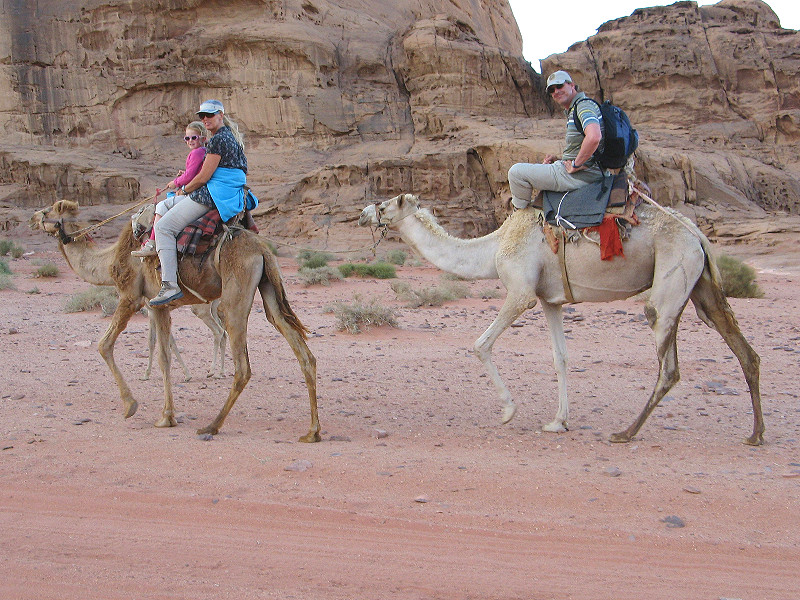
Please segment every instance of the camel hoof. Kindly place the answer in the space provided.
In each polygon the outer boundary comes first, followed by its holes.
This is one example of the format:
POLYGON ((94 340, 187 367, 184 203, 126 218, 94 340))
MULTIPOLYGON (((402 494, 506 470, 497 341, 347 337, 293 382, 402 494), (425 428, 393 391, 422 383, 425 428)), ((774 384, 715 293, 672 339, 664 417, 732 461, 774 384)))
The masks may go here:
POLYGON ((219 433, 219 428, 212 425, 208 426, 197 430, 197 435, 202 435, 206 434, 215 435, 219 433))
POLYGON ((299 440, 300 442, 309 443, 314 443, 322 441, 319 432, 312 431, 305 435, 300 437, 299 440))
POLYGON ((515 415, 518 407, 514 404, 510 404, 505 406, 503 410, 502 424, 506 424, 512 420, 515 415))
POLYGON ((542 427, 543 431, 547 432, 556 433, 561 433, 569 431, 565 422, 559 421, 555 421, 542 427))
POLYGON ((626 432, 618 432, 620 433, 615 433, 611 435, 609 439, 613 443, 629 443, 633 437, 626 432))
POLYGON ((125 402, 124 405, 125 409, 124 414, 124 418, 127 419, 133 416, 137 412, 138 408, 138 402, 134 400, 129 401, 131 402, 125 402))
POLYGON ((162 428, 175 427, 177 424, 177 422, 173 416, 165 416, 155 423, 155 427, 162 428))
POLYGON ((744 444, 752 446, 759 446, 764 444, 763 435, 761 434, 754 434, 742 441, 744 444))

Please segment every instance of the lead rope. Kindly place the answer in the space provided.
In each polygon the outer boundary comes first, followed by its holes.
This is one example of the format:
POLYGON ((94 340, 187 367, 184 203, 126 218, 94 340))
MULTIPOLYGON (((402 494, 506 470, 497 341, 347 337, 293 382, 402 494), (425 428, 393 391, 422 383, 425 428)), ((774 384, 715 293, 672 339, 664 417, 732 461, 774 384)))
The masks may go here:
POLYGON ((105 224, 141 206, 158 198, 158 196, 161 192, 161 190, 157 190, 156 194, 145 199, 108 218, 101 221, 96 224, 88 226, 68 235, 74 242, 74 240, 84 236, 89 232, 100 227, 105 224))

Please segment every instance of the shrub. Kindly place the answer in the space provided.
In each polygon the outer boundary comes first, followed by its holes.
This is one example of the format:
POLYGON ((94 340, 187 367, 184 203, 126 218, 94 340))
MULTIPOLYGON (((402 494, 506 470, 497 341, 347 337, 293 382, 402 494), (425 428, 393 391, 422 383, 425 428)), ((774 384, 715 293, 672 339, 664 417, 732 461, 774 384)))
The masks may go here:
POLYGON ((340 331, 347 331, 354 334, 367 330, 375 326, 389 325, 393 327, 397 326, 394 311, 387 307, 382 306, 376 297, 366 303, 362 301, 360 295, 355 295, 352 304, 345 304, 340 301, 327 306, 325 310, 334 314, 337 320, 337 326, 340 331))
POLYGON ((404 265, 408 254, 401 250, 393 250, 388 252, 387 252, 385 260, 389 263, 400 266, 404 265))
POLYGON ((354 275, 361 277, 373 277, 379 279, 388 279, 396 277, 396 273, 395 266, 391 264, 381 261, 373 263, 346 263, 338 267, 344 277, 348 277, 354 275))
POLYGON ((726 296, 738 298, 760 298, 764 296, 763 292, 756 283, 756 274, 753 268, 737 259, 725 255, 721 255, 715 260, 722 276, 722 286, 726 296))
POLYGON ((3 239, 5 240, 0 240, 0 256, 10 255, 14 258, 20 258, 24 253, 24 249, 13 241, 3 239))
POLYGON ((344 277, 338 269, 326 265, 313 268, 305 267, 301 267, 298 272, 298 276, 303 283, 307 286, 318 284, 328 286, 332 280, 340 280, 344 277))
POLYGON ((118 296, 115 288, 107 286, 95 286, 88 290, 77 294, 68 301, 65 307, 65 312, 70 313, 88 311, 99 308, 106 317, 115 311, 118 304, 118 296))
POLYGON ((57 277, 59 274, 59 270, 56 264, 50 263, 45 263, 38 268, 34 273, 34 277, 40 278, 51 277, 57 277))
POLYGON ((425 287, 415 290, 406 282, 393 282, 391 285, 392 290, 397 294, 398 299, 404 302, 409 306, 414 308, 422 306, 440 306, 446 302, 469 297, 469 290, 466 285, 453 282, 441 286, 425 287))
POLYGON ((5 273, 0 273, 0 290, 15 290, 16 287, 10 275, 5 273))
POLYGON ((7 262, 7 261, 0 259, 0 274, 11 274, 12 272, 7 262))
POLYGON ((297 259, 301 266, 305 268, 317 268, 327 266, 328 262, 334 258, 332 254, 324 252, 320 252, 311 250, 303 250, 298 253, 297 259))

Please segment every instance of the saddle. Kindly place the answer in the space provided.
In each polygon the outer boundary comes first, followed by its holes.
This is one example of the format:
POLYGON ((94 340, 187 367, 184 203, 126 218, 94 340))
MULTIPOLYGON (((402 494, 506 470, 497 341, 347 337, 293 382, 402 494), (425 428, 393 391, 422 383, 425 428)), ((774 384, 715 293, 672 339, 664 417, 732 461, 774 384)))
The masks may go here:
POLYGON ((595 230, 600 236, 601 259, 606 260, 623 255, 622 239, 626 238, 631 226, 639 225, 634 211, 640 200, 637 193, 630 193, 627 175, 623 171, 617 174, 612 174, 600 181, 567 193, 547 191, 538 192, 531 206, 540 212, 540 218, 547 241, 554 253, 559 253, 560 239, 574 241, 595 230))
POLYGON ((215 208, 210 210, 197 220, 186 226, 177 239, 177 249, 179 254, 185 255, 202 255, 215 245, 220 236, 228 229, 234 228, 245 229, 258 233, 259 231, 249 210, 247 208, 227 222, 223 222, 217 209, 215 208))

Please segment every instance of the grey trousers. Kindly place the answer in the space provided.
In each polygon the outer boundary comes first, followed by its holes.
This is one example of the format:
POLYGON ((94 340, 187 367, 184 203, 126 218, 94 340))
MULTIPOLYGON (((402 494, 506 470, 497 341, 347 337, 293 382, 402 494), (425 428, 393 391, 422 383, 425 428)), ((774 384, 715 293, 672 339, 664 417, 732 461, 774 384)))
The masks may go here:
POLYGON ((185 227, 206 213, 210 209, 206 206, 195 202, 187 196, 183 196, 154 226, 155 232, 156 248, 161 264, 162 271, 161 275, 162 281, 177 284, 177 237, 185 227))
POLYGON ((564 192, 573 190, 602 179, 604 173, 597 167, 593 167, 574 174, 567 173, 565 164, 561 159, 551 164, 542 164, 518 163, 513 165, 508 172, 509 185, 512 196, 512 204, 519 209, 527 207, 531 200, 533 190, 548 190, 564 192))

